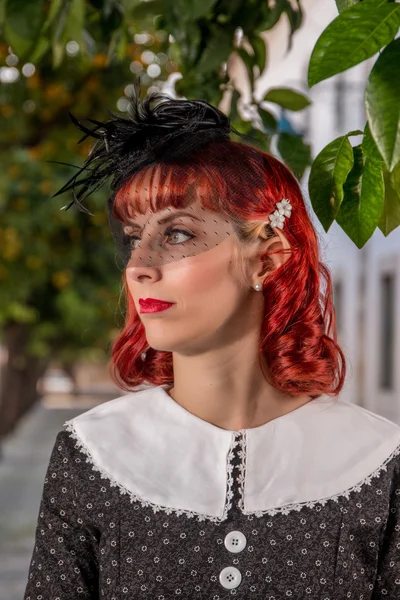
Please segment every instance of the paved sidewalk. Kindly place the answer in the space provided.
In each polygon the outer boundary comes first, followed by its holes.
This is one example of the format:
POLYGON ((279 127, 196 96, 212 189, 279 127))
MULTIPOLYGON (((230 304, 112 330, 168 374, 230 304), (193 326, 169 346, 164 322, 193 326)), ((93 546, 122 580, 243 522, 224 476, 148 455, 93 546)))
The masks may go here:
MULTIPOLYGON (((27 582, 29 565, 34 545, 34 537, 45 473, 56 436, 65 421, 87 410, 96 403, 84 400, 67 402, 57 404, 57 399, 47 398, 45 402, 36 405, 22 420, 13 434, 3 443, 0 461, 0 600, 22 600, 27 582)), ((108 399, 102 396, 101 401, 108 399)))

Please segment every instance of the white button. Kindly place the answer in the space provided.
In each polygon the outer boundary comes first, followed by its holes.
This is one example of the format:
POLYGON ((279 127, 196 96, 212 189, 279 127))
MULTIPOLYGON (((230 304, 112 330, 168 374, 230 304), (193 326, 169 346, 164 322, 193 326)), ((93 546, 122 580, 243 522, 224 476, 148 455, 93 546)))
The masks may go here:
POLYGON ((227 550, 233 553, 238 553, 242 551, 246 547, 247 541, 245 536, 242 532, 238 531, 230 531, 226 536, 224 542, 225 546, 227 550))
POLYGON ((236 568, 231 566, 223 569, 220 573, 219 579, 222 586, 227 589, 232 589, 237 587, 240 585, 242 578, 241 572, 236 568))

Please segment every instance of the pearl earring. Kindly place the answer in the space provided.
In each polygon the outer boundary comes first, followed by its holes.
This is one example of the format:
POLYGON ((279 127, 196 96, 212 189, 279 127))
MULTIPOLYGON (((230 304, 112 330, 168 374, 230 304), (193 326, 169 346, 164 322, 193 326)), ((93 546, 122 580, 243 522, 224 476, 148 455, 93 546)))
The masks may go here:
POLYGON ((257 283, 256 285, 255 283, 254 289, 257 291, 261 291, 262 287, 263 286, 259 283, 257 283))

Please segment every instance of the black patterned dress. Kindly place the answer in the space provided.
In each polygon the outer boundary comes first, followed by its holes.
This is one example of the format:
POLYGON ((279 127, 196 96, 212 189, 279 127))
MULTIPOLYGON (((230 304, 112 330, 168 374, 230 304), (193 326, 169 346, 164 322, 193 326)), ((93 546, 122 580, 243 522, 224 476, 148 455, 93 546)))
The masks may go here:
POLYGON ((193 415, 170 397, 165 387, 148 387, 97 406, 66 423, 56 439, 44 484, 29 575, 24 600, 224 600, 235 596, 239 600, 393 600, 400 599, 400 427, 388 420, 351 403, 323 396, 259 427, 236 431, 224 430, 193 415))

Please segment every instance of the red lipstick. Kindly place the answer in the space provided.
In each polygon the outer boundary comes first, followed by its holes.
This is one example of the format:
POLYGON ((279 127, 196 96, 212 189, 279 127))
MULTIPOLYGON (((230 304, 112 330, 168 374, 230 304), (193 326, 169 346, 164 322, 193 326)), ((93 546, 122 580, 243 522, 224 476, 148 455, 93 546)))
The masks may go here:
POLYGON ((164 301, 151 298, 144 299, 140 298, 139 303, 141 309, 140 312, 141 314, 148 313, 154 313, 158 312, 163 311, 171 307, 174 303, 164 301))

